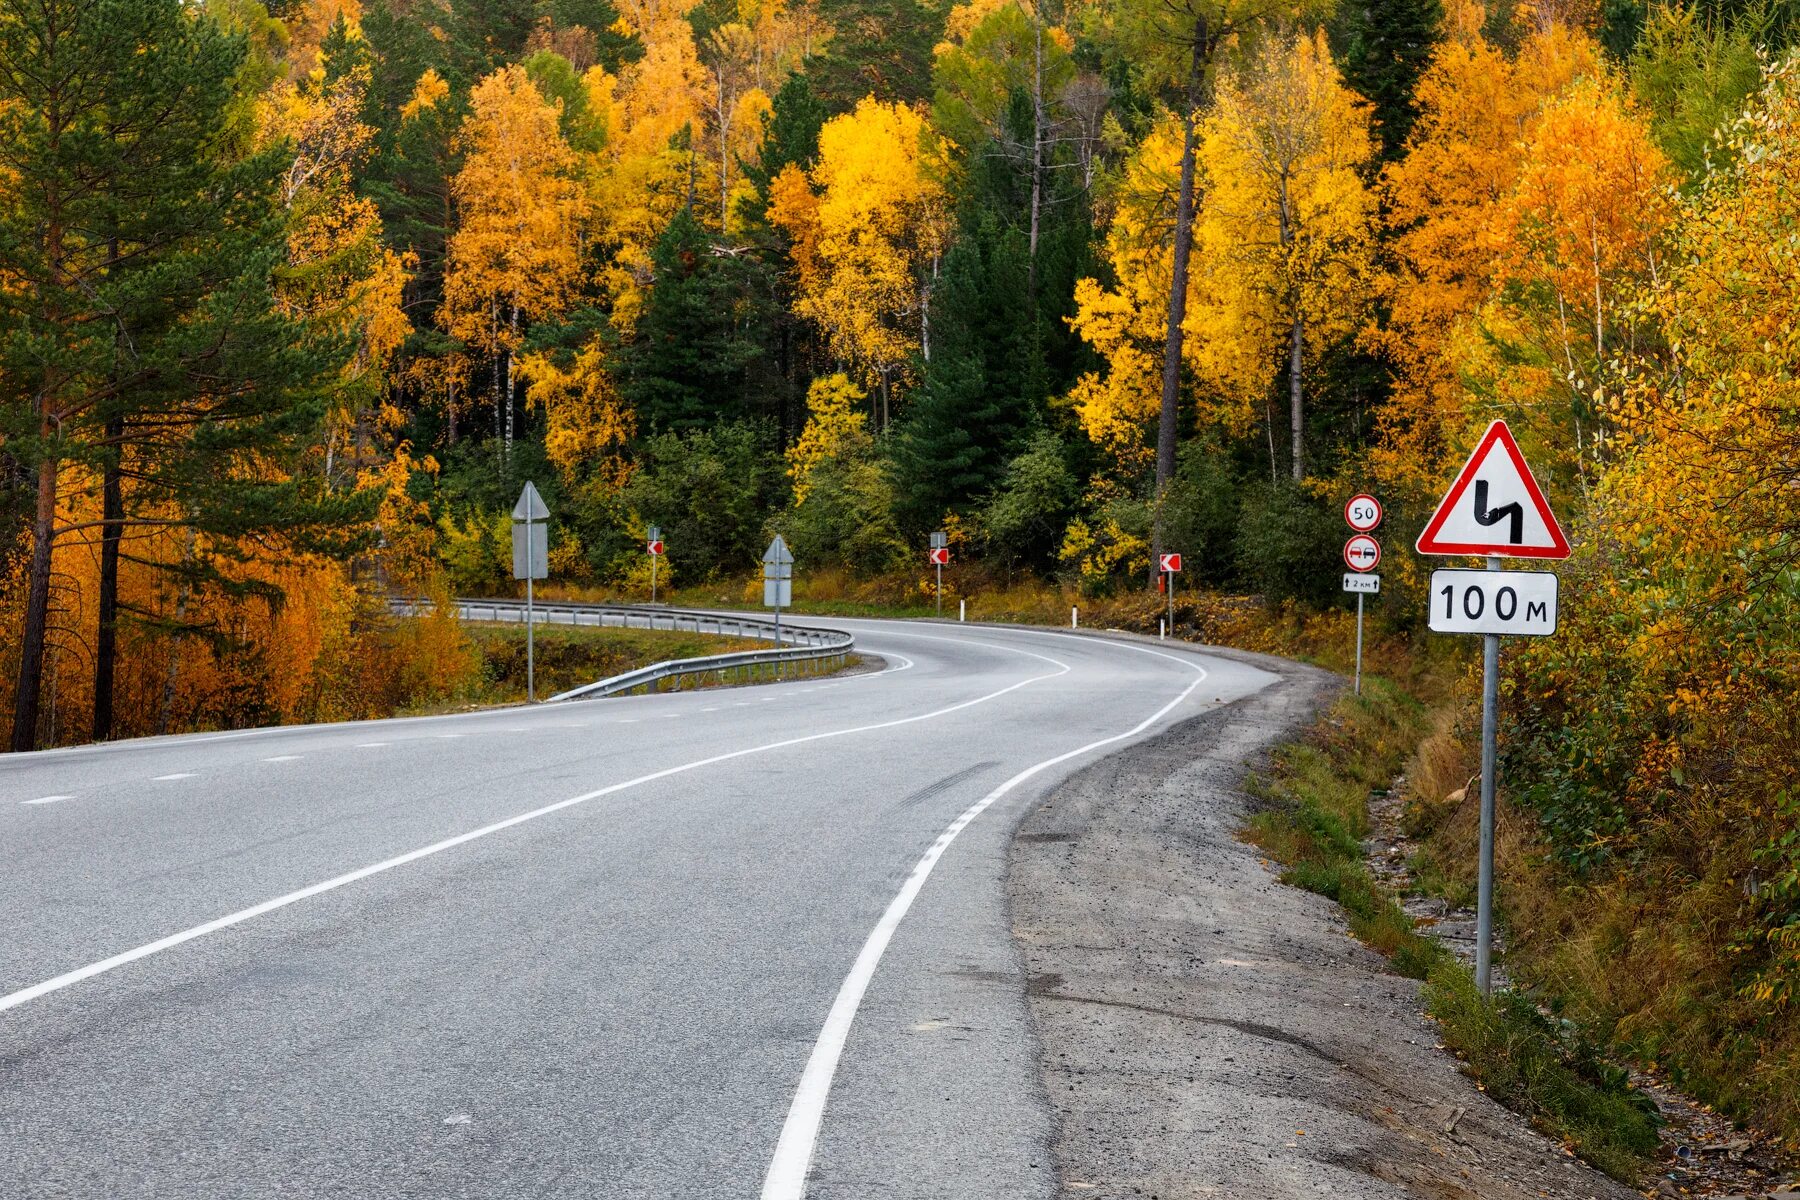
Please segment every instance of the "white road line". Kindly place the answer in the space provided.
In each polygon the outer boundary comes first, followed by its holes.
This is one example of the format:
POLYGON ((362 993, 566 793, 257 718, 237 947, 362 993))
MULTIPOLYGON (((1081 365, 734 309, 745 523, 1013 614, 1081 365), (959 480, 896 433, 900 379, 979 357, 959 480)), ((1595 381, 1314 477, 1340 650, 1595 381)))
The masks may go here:
POLYGON ((40 805, 54 803, 74 799, 75 795, 63 794, 57 794, 21 801, 20 803, 26 805, 40 805))
POLYGON ((195 777, 197 773, 193 772, 179 772, 153 777, 153 781, 173 781, 191 778, 195 777))
POLYGON ((1180 694, 1130 729, 1036 763, 1009 778, 959 815, 927 850, 871 932, 840 987, 800 1079, 762 1187, 761 1200, 804 1200, 807 1178, 835 1072, 862 999, 892 937, 940 858, 961 832, 995 802, 1022 783, 1055 765, 1145 731, 1189 698, 1207 676, 1203 666, 1158 653, 1162 657, 1188 665, 1199 674, 1180 694))
MULTIPOLYGON (((495 715, 491 709, 469 712, 398 718, 376 718, 343 722, 318 722, 306 724, 271 726, 209 734, 188 734, 126 739, 93 745, 58 747, 14 755, 0 755, 0 769, 53 759, 134 752, 153 745, 183 744, 188 745, 327 730, 339 731, 376 726, 389 730, 421 724, 459 723, 485 720, 495 715)), ((901 655, 891 655, 902 660, 902 665, 855 676, 843 682, 853 683, 882 678, 915 666, 901 655)), ((831 618, 834 624, 873 624, 868 620, 846 622, 831 618)), ((638 697, 645 701, 653 697, 638 697)))
POLYGON ((372 742, 356 744, 355 748, 382 748, 387 747, 391 744, 388 742, 372 742))
POLYGON ((301 758, 301 755, 279 755, 275 756, 267 757, 261 761, 270 762, 282 762, 295 761, 301 758))
POLYGON ((1056 659, 1015 648, 994 646, 1052 664, 1056 670, 1029 677, 983 695, 924 713, 875 723, 789 738, 731 751, 669 767, 559 801, 466 832, 320 882, 75 969, 0 997, 0 1012, 232 926, 562 810, 648 783, 727 761, 819 741, 899 727, 943 717, 1002 697, 1023 687, 1069 673, 1072 668, 1056 659))
POLYGON ((432 736, 439 739, 455 739, 462 738, 464 735, 460 733, 440 733, 432 736))

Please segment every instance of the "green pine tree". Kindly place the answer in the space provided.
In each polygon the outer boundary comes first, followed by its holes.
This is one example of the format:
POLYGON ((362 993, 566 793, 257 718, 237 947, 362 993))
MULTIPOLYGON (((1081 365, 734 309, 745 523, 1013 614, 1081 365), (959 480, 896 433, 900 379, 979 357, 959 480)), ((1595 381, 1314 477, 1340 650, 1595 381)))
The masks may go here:
POLYGON ((1338 10, 1333 38, 1347 83, 1373 105, 1383 161, 1398 159, 1418 114, 1414 97, 1418 79, 1427 67, 1440 36, 1444 13, 1441 0, 1353 0, 1338 10))
POLYGON ((932 93, 933 48, 943 35, 945 9, 912 0, 820 0, 818 14, 833 34, 823 53, 810 60, 807 68, 814 90, 832 112, 847 112, 866 96, 893 102, 912 103, 927 99, 932 93))
POLYGON ((620 348, 621 388, 645 433, 669 433, 704 428, 749 414, 761 368, 764 307, 748 285, 751 263, 726 249, 716 247, 688 208, 678 211, 652 251, 653 282, 631 339, 620 348))
POLYGON ((932 355, 897 433, 891 450, 901 524, 913 535, 932 528, 949 511, 965 511, 1000 484, 1009 462, 1030 434, 1042 405, 1043 381, 1035 315, 1027 299, 1027 263, 1022 237, 986 221, 968 230, 946 256, 931 304, 932 355))
MULTIPOLYGON (((348 348, 295 325, 277 307, 272 283, 286 256, 276 185, 283 165, 277 150, 234 161, 233 84, 245 59, 244 38, 225 34, 211 17, 177 0, 0 0, 0 159, 15 178, 0 221, 0 441, 32 481, 31 556, 13 710, 12 747, 21 751, 37 745, 42 668, 49 629, 52 550, 60 540, 96 542, 114 565, 131 526, 152 523, 227 537, 246 534, 330 543, 332 529, 355 524, 361 498, 321 496, 298 471, 282 470, 322 418, 325 388, 343 362, 348 348), (69 472, 104 478, 101 518, 71 523, 57 508, 69 472), (127 507, 122 478, 141 502, 127 507)), ((116 594, 102 596, 96 691, 110 689, 116 594)), ((183 568, 197 577, 230 581, 230 563, 197 552, 183 568)))

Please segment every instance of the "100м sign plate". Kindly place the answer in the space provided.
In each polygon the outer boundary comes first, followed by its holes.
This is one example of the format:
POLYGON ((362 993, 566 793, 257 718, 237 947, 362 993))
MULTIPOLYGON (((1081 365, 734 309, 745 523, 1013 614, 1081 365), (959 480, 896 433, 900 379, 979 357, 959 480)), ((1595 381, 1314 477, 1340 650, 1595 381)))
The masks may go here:
POLYGON ((1433 570, 1430 586, 1429 628, 1435 632, 1487 634, 1507 636, 1549 636, 1557 630, 1558 577, 1552 573, 1455 569, 1433 570))

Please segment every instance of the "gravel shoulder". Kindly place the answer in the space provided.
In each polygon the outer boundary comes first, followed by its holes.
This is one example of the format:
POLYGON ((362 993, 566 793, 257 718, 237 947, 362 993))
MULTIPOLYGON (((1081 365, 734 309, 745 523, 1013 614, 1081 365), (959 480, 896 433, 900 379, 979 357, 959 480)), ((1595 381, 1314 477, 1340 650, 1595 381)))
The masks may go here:
POLYGON ((1335 903, 1279 882, 1275 869, 1236 836, 1251 808, 1243 780, 1269 750, 1305 729, 1342 683, 1330 674, 1272 657, 1223 652, 1282 676, 1284 682, 1084 769, 1054 792, 1020 825, 1008 863, 1011 919, 1028 970, 1029 1010, 1040 1043, 1044 1087, 1058 1123, 1053 1148, 1064 1197, 1258 1200, 1322 1195, 1443 1200, 1622 1200, 1637 1195, 1588 1168, 1484 1095, 1437 1044, 1414 981, 1387 973, 1382 959, 1353 939, 1335 903))

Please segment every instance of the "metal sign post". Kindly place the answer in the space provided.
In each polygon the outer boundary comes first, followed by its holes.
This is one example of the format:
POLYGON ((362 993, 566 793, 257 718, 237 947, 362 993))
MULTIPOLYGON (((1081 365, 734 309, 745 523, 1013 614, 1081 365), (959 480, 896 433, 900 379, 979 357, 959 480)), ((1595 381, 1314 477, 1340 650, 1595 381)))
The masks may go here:
POLYGON ((1500 636, 1505 635, 1546 636, 1556 632, 1558 579, 1552 573, 1502 572, 1503 557, 1567 558, 1571 549, 1505 422, 1496 420, 1489 427, 1419 537, 1416 548, 1422 554, 1486 556, 1486 571, 1438 570, 1431 577, 1427 625, 1435 632, 1472 633, 1483 635, 1483 687, 1476 968, 1476 983, 1483 995, 1491 995, 1497 775, 1497 740, 1500 636))
POLYGON ((778 647, 782 644, 780 625, 781 608, 791 604, 791 582, 794 559, 783 538, 777 534, 767 549, 763 558, 764 584, 764 605, 774 609, 775 641, 778 647))
POLYGON ((534 579, 547 578, 547 533, 541 522, 547 520, 549 512, 533 483, 527 480, 513 511, 513 578, 526 581, 527 667, 528 702, 535 702, 535 632, 534 579))
POLYGON ((1175 576, 1182 568, 1182 555, 1177 552, 1159 556, 1159 569, 1165 578, 1168 608, 1166 622, 1166 630, 1172 637, 1175 627, 1175 615, 1174 598, 1175 576))
POLYGON ((943 567, 948 560, 947 532, 939 531, 930 534, 929 553, 930 562, 934 565, 936 576, 936 617, 942 618, 943 596, 943 567))
POLYGON ((657 600, 657 578, 658 562, 663 550, 662 537, 660 527, 652 525, 648 527, 647 534, 648 551, 651 557, 652 566, 651 573, 651 603, 655 604, 657 600))
MULTIPOLYGON (((1383 509, 1376 498, 1366 493, 1359 493, 1346 502, 1344 513, 1346 522, 1356 535, 1368 535, 1382 523, 1383 509)), ((1357 608, 1354 689, 1356 696, 1361 694, 1362 663, 1364 636, 1364 597, 1366 593, 1379 591, 1379 576, 1371 576, 1373 587, 1364 586, 1360 581, 1362 576, 1345 575, 1343 590, 1357 594, 1357 608)), ((1366 556, 1366 548, 1359 545, 1359 541, 1366 541, 1374 546, 1374 562, 1379 562, 1380 548, 1373 538, 1353 537, 1344 550, 1346 562, 1357 572, 1367 572, 1373 566, 1358 566, 1351 551, 1353 545, 1366 556)))

